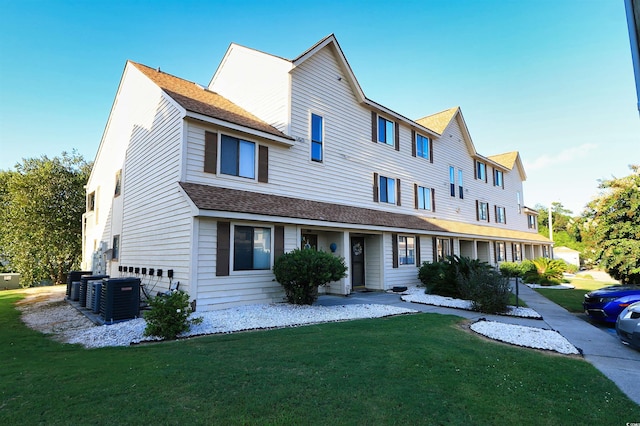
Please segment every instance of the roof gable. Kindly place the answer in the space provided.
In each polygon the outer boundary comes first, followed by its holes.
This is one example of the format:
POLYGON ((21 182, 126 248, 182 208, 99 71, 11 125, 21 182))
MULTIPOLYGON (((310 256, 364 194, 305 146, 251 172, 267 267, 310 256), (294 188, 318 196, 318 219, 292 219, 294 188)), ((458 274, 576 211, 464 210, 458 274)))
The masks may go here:
POLYGON ((222 96, 206 89, 196 83, 188 81, 164 72, 129 60, 128 64, 133 66, 141 72, 186 110, 231 123, 287 139, 291 138, 222 96))
POLYGON ((526 181, 526 174, 518 151, 513 151, 505 153, 491 156, 487 157, 487 158, 511 171, 515 167, 517 167, 522 181, 526 181))

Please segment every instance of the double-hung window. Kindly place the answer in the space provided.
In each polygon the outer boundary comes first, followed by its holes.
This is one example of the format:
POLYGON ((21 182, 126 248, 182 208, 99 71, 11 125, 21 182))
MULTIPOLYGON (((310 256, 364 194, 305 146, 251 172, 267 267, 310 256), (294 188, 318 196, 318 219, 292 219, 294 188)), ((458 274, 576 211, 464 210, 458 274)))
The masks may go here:
POLYGON ((415 264, 415 236, 398 236, 398 245, 399 265, 411 265, 415 264))
POLYGON ((417 156, 422 157, 429 160, 430 147, 429 146, 430 141, 429 138, 419 134, 416 134, 416 141, 415 139, 416 147, 416 152, 417 156))
POLYGON ((478 202, 477 205, 477 217, 479 221, 488 221, 489 219, 489 207, 488 203, 484 202, 478 202))
POLYGON ((428 210, 433 211, 433 203, 432 196, 433 190, 430 188, 419 186, 417 186, 417 203, 416 205, 418 209, 428 210))
POLYGON ((506 218, 505 207, 500 207, 496 206, 496 222, 499 223, 506 224, 506 218))
POLYGON ((394 122, 388 120, 382 117, 378 116, 378 142, 384 143, 392 146, 395 145, 394 136, 395 135, 394 122))
POLYGON ((517 191, 517 203, 518 213, 520 214, 522 213, 521 196, 520 191, 517 191))
POLYGON ((396 202, 395 190, 396 190, 396 179, 380 176, 379 181, 379 189, 380 193, 379 200, 386 203, 395 204, 396 202))
POLYGON ((495 169, 494 170, 494 186, 498 186, 504 188, 503 172, 499 170, 495 169))
POLYGON ((113 236, 112 249, 112 260, 117 260, 119 259, 120 245, 120 235, 115 235, 113 236))
POLYGON ((122 183, 122 169, 121 169, 116 172, 115 182, 114 197, 117 197, 121 195, 122 183))
POLYGON ((522 259, 522 247, 520 243, 514 243, 513 246, 513 261, 521 261, 522 259))
POLYGON ((486 164, 482 162, 478 161, 476 163, 476 178, 480 180, 484 180, 486 183, 487 178, 486 171, 486 164))
POLYGON ((451 165, 449 169, 450 187, 450 195, 453 197, 455 197, 455 192, 456 190, 455 185, 455 168, 452 166, 451 165))
POLYGON ((311 161, 322 162, 323 160, 323 117, 315 114, 311 114, 311 161))
POLYGON ((451 240, 444 238, 436 238, 436 257, 437 257, 436 261, 444 261, 447 257, 451 255, 451 245, 450 247, 451 240))
POLYGON ((234 248, 233 271, 258 270, 268 270, 271 266, 271 228, 244 226, 234 226, 234 248))
POLYGON ((250 142, 226 135, 222 135, 221 140, 221 166, 220 170, 222 174, 236 176, 253 179, 255 178, 255 144, 250 142))
POLYGON ((462 199, 464 198, 463 191, 463 171, 460 169, 458 169, 458 182, 459 198, 462 199))
POLYGON ((506 247, 504 242, 497 242, 496 245, 496 261, 498 262, 505 261, 506 259, 506 247))
POLYGON ((528 228, 531 229, 536 229, 537 221, 535 216, 530 214, 526 216, 528 216, 528 228))

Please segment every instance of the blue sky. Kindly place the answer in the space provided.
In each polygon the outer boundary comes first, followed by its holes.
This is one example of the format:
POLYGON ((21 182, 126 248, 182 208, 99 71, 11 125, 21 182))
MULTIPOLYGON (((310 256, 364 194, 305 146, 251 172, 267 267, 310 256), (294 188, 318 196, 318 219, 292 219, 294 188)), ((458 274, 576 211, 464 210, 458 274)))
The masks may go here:
POLYGON ((297 56, 325 36, 334 32, 366 96, 404 115, 415 119, 455 106, 461 107, 477 151, 486 156, 514 150, 520 151, 528 177, 524 190, 525 205, 558 201, 578 214, 597 190, 598 179, 629 174, 628 164, 640 162, 640 119, 638 115, 623 0, 431 0, 379 3, 371 1, 173 1, 0 1, 0 169, 10 169, 24 157, 53 156, 74 149, 91 161, 95 156, 127 58, 204 85, 208 83, 231 41, 290 59, 297 56))

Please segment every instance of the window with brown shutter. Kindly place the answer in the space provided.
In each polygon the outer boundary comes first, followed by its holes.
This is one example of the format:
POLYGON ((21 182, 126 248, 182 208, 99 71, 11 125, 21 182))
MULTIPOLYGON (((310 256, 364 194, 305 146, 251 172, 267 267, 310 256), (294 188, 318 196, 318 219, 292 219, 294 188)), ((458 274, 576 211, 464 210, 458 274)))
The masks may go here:
POLYGON ((416 141, 416 134, 415 130, 412 129, 411 134, 412 156, 415 157, 417 156, 416 141))
POLYGON ((205 141, 204 164, 204 172, 211 173, 217 173, 217 133, 205 131, 205 141))
POLYGON ((435 192, 435 189, 433 188, 431 189, 432 197, 432 211, 435 212, 436 210, 435 192))
POLYGON ((399 127, 399 122, 395 122, 394 124, 395 130, 395 147, 396 151, 400 151, 400 146, 399 127))
POLYGON ((264 183, 268 183, 269 165, 269 151, 267 146, 260 145, 258 152, 258 181, 264 183))
POLYGON ((276 259, 284 253, 284 226, 274 226, 274 260, 276 259))
POLYGON ((217 224, 217 237, 216 260, 216 276, 229 276, 230 251, 230 222, 219 222, 217 224))
POLYGON ((400 179, 397 179, 397 199, 397 206, 401 206, 401 183, 400 179))
POLYGON ((420 236, 415 235, 415 253, 416 261, 415 263, 417 267, 421 267, 421 255, 420 240, 420 236))
POLYGON ((394 268, 398 268, 399 264, 398 253, 398 236, 397 234, 393 234, 391 235, 392 239, 392 256, 393 258, 392 263, 392 267, 394 268))
POLYGON ((373 142, 377 143, 378 139, 377 132, 377 116, 376 112, 372 111, 371 113, 372 133, 372 142, 373 142))
POLYGON ((379 200, 379 186, 378 188, 379 182, 378 184, 379 177, 378 173, 374 173, 373 176, 373 200, 374 202, 378 202, 379 200))

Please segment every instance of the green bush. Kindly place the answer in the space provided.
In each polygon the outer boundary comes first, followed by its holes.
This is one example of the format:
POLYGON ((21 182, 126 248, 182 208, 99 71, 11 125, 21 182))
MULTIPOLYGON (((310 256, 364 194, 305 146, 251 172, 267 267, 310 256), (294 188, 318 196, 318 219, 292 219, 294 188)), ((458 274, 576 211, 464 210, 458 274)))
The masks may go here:
POLYGON ((536 283, 542 285, 556 285, 565 282, 563 274, 566 270, 566 264, 563 260, 540 257, 541 258, 534 259, 532 263, 535 267, 535 270, 530 270, 525 273, 524 277, 524 281, 528 283, 536 283))
POLYGON ((418 271, 418 277, 422 285, 426 287, 426 293, 454 297, 458 294, 455 281, 455 276, 451 280, 451 270, 449 262, 424 262, 418 271))
POLYGON ((459 288, 463 298, 472 302, 472 310, 490 314, 502 313, 506 312, 510 296, 510 289, 509 278, 494 270, 480 267, 470 269, 467 274, 462 273, 458 273, 457 278, 459 288))
POLYGON ((427 293, 456 298, 464 298, 461 292, 459 284, 459 275, 468 276, 472 271, 479 270, 487 270, 491 269, 490 265, 477 259, 471 259, 467 257, 455 256, 448 256, 445 260, 437 262, 424 262, 418 272, 418 277, 422 283, 426 288, 427 293))
POLYGON ((523 273, 521 264, 516 262, 502 262, 499 267, 500 271, 502 275, 509 278, 514 277, 520 277, 524 275, 523 273))
POLYGON ((288 303, 303 305, 311 305, 318 298, 318 287, 345 277, 347 268, 343 258, 335 256, 330 253, 308 249, 296 249, 284 254, 275 259, 273 270, 276 279, 284 288, 288 303))
POLYGON ((144 333, 145 336, 157 336, 166 339, 174 339, 180 334, 189 330, 191 325, 200 323, 203 318, 197 318, 189 320, 188 317, 191 312, 188 294, 182 291, 173 291, 166 295, 160 294, 149 300, 149 305, 152 309, 144 314, 144 318, 147 323, 144 333))

